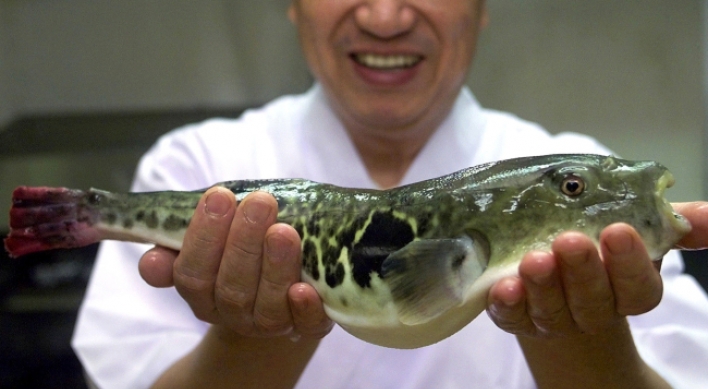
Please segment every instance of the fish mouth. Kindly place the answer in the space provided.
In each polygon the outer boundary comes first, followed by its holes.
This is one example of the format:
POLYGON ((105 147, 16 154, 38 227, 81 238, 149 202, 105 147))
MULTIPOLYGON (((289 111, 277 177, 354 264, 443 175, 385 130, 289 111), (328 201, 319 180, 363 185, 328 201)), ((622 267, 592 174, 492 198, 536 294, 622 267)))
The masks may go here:
POLYGON ((666 190, 674 185, 675 181, 673 174, 666 170, 657 181, 655 193, 659 210, 669 224, 665 228, 669 236, 667 240, 671 241, 672 245, 676 243, 685 235, 690 232, 692 227, 687 219, 682 215, 675 212, 670 202, 665 198, 664 194, 666 190))

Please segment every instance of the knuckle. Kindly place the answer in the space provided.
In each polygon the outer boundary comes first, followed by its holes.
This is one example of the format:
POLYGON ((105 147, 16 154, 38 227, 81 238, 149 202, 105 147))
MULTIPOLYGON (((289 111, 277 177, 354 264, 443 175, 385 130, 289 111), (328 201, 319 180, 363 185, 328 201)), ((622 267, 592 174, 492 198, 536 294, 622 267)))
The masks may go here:
POLYGON ((242 290, 238 287, 226 285, 218 282, 215 288, 215 300, 217 305, 220 309, 224 309, 230 312, 238 312, 242 313, 251 311, 255 297, 254 293, 250 293, 242 290))
POLYGON ((551 309, 535 308, 529 309, 529 314, 532 320, 538 329, 544 332, 551 332, 555 330, 560 329, 566 326, 566 306, 559 306, 551 309))
POLYGON ((277 335, 286 333, 292 330, 293 326, 293 323, 288 312, 287 319, 284 314, 283 317, 276 317, 279 315, 269 314, 257 309, 254 313, 254 325, 261 334, 266 335, 277 335))
POLYGON ((259 293, 263 293, 268 296, 278 296, 284 299, 287 297, 287 292, 289 288, 294 282, 290 280, 284 280, 278 279, 277 275, 268 274, 264 272, 261 278, 259 285, 259 293))
POLYGON ((194 252, 201 253, 208 253, 221 244, 221 238, 214 235, 210 235, 195 233, 189 240, 190 244, 189 246, 194 252))
POLYGON ((229 252, 232 255, 237 258, 248 261, 252 261, 259 260, 262 255, 262 249, 260 244, 259 244, 238 239, 230 243, 229 252))
POLYGON ((626 271, 618 272, 615 279, 613 281, 622 285, 628 286, 635 285, 645 285, 653 281, 654 274, 645 271, 641 271, 638 269, 632 269, 626 271))
POLYGON ((176 268, 173 275, 175 286, 183 297, 186 295, 190 295, 207 293, 211 291, 213 287, 213 279, 207 279, 184 273, 184 271, 176 268))
POLYGON ((573 319, 580 330, 587 333, 594 333, 599 329, 604 327, 616 317, 616 310, 614 298, 610 296, 605 298, 599 299, 591 303, 588 302, 580 304, 576 304, 571 307, 571 312, 573 319))
POLYGON ((536 331, 534 326, 529 318, 516 312, 512 313, 507 310, 497 310, 492 307, 488 312, 491 319, 499 328, 509 333, 519 335, 533 335, 536 331))
POLYGON ((595 301, 573 304, 571 308, 572 313, 576 320, 587 321, 603 316, 603 312, 609 312, 614 311, 615 307, 614 300, 612 297, 606 297, 595 301))

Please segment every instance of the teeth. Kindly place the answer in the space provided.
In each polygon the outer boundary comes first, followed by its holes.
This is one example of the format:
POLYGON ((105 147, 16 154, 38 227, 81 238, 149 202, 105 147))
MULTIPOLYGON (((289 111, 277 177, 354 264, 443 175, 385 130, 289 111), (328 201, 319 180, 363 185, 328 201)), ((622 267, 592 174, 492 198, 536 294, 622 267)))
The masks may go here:
POLYGON ((412 55, 387 55, 365 54, 355 54, 355 60, 359 63, 368 67, 379 69, 392 69, 410 67, 418 63, 422 59, 420 56, 412 55))

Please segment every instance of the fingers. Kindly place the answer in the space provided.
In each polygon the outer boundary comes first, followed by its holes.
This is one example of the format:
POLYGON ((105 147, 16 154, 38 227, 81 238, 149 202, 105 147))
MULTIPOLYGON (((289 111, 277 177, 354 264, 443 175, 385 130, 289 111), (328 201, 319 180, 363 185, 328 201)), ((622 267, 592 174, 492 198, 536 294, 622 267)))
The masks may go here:
POLYGON ((156 287, 174 286, 189 305, 197 318, 215 324, 220 324, 243 336, 277 336, 291 333, 309 337, 322 337, 332 329, 332 323, 326 315, 322 301, 312 286, 299 282, 301 271, 301 243, 299 235, 292 227, 285 224, 275 224, 279 207, 272 195, 262 192, 248 194, 237 206, 234 195, 227 189, 216 187, 208 190, 201 198, 185 235, 182 249, 179 253, 159 247, 149 250, 141 259, 139 266, 140 273, 147 283, 156 287))
POLYGON ((688 202, 686 203, 674 203, 672 204, 675 211, 687 218, 693 228, 677 245, 677 247, 683 249, 696 250, 708 248, 708 202, 688 202))
POLYGON ((293 330, 293 319, 288 298, 288 292, 291 286, 300 280, 300 240, 298 234, 289 226, 282 224, 276 224, 268 230, 266 237, 263 266, 253 313, 254 324, 259 332, 273 335, 288 333, 293 330))
POLYGON ((326 314, 320 298, 315 290, 311 285, 301 282, 293 285, 289 288, 288 295, 292 311, 294 330, 295 334, 311 338, 322 338, 330 332, 333 326, 333 323, 326 314))
POLYGON ((146 252, 140 259, 138 267, 139 273, 148 285, 158 288, 164 288, 174 286, 173 275, 173 268, 175 260, 178 254, 176 251, 162 247, 157 246, 146 252))
POLYGON ((488 297, 488 315, 499 328, 513 334, 520 335, 536 336, 537 330, 534 324, 528 314, 526 304, 526 294, 523 283, 520 277, 507 277, 494 284, 490 289, 488 297))
POLYGON ((637 315, 652 309, 660 302, 663 291, 663 285, 659 273, 654 267, 638 234, 633 228, 625 224, 615 224, 606 228, 601 235, 601 250, 609 276, 616 302, 616 310, 621 315, 637 315))
POLYGON ((606 270, 594 243, 586 235, 576 232, 569 232, 560 235, 554 242, 552 246, 553 253, 558 260, 566 302, 574 322, 580 331, 586 333, 595 333, 618 319, 615 309, 615 302, 612 288, 606 270))
POLYGON ((525 286, 527 302, 527 313, 537 335, 546 337, 577 332, 574 319, 566 300, 563 283, 560 276, 560 270, 553 253, 533 252, 527 255, 520 265, 519 272, 525 286))
POLYGON ((185 235, 182 249, 174 264, 173 276, 176 289, 190 306, 196 317, 206 322, 215 323, 220 322, 220 316, 216 308, 214 297, 214 286, 219 270, 223 252, 229 233, 236 206, 235 198, 231 192, 224 188, 216 187, 208 190, 200 200, 185 235))
POLYGON ((584 333, 595 333, 621 322, 625 316, 644 313, 654 308, 660 302, 662 291, 661 278, 654 267, 638 234, 631 226, 624 224, 614 224, 601 232, 599 252, 592 240, 581 233, 569 232, 559 235, 552 244, 552 253, 532 252, 525 255, 519 266, 519 276, 506 278, 496 283, 490 290, 488 300, 489 305, 488 312, 493 321, 501 328, 514 334, 541 337, 556 337, 584 333))
POLYGON ((497 283, 490 291, 490 316, 499 327, 514 334, 541 337, 560 337, 584 333, 595 333, 616 320, 612 291, 605 270, 593 243, 590 239, 580 233, 566 233, 561 235, 554 241, 551 253, 539 252, 532 252, 525 255, 519 267, 519 277, 505 279, 497 283))
POLYGON ((277 213, 277 203, 273 197, 263 192, 255 192, 246 197, 237 208, 224 250, 222 263, 216 282, 215 300, 218 309, 226 320, 226 324, 241 333, 252 333, 253 321, 253 313, 261 277, 262 259, 265 242, 265 236, 268 229, 275 221, 277 213))

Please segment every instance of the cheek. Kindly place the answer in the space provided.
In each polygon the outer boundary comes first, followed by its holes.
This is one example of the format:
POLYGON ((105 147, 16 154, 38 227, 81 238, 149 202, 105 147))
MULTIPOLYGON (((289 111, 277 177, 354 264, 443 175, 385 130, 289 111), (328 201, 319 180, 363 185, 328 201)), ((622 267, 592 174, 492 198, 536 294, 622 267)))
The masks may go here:
POLYGON ((322 10, 301 10, 297 14, 297 21, 296 26, 301 46, 303 53, 311 67, 319 67, 321 62, 331 55, 332 46, 330 40, 336 26, 333 22, 331 14, 322 10))
POLYGON ((449 32, 448 34, 452 44, 456 46, 458 53, 462 56, 466 56, 471 57, 474 51, 480 30, 480 22, 476 14, 474 15, 467 15, 457 19, 456 23, 450 23, 449 32))

